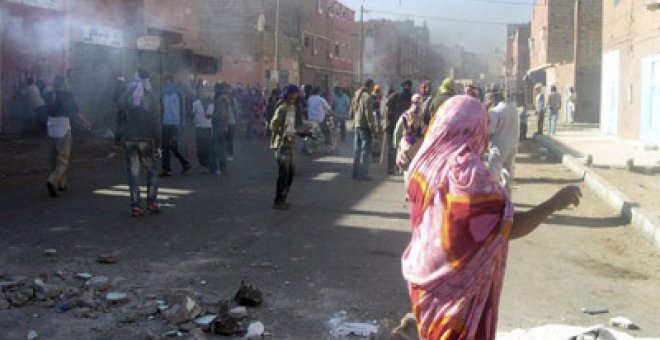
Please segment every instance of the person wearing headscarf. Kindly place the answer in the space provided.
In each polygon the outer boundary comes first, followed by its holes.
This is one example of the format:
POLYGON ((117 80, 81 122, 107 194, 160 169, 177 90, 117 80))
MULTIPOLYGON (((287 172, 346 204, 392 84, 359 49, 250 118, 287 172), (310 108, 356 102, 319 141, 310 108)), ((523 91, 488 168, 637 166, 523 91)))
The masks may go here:
POLYGON ((425 124, 429 125, 431 121, 438 110, 443 104, 443 103, 456 94, 456 84, 452 78, 445 78, 435 94, 428 98, 424 105, 423 112, 425 124))
POLYGON ((429 128, 421 147, 411 164, 407 181, 407 195, 410 202, 412 233, 410 242, 402 256, 402 273, 408 284, 410 299, 421 339, 468 339, 495 340, 499 303, 507 256, 509 240, 525 236, 534 230, 551 214, 572 204, 578 205, 581 194, 578 187, 565 187, 546 201, 524 213, 514 212, 513 204, 505 192, 491 176, 482 159, 488 140, 488 115, 476 99, 462 95, 450 99, 443 105, 429 128))
POLYGON ((289 210, 289 205, 287 200, 294 177, 295 166, 294 168, 296 138, 298 131, 302 124, 302 118, 296 108, 296 103, 301 90, 295 85, 292 84, 285 87, 279 97, 280 97, 274 116, 270 123, 271 139, 271 148, 274 152, 278 168, 278 174, 274 204, 274 208, 278 210, 289 210))
POLYGON ((65 76, 59 75, 54 78, 51 92, 46 95, 45 99, 47 118, 47 130, 49 141, 50 166, 51 172, 46 183, 48 191, 51 197, 57 196, 59 191, 66 191, 68 187, 68 172, 72 141, 72 120, 79 120, 87 130, 91 130, 92 125, 84 116, 80 114, 78 106, 72 93, 68 91, 65 76))
POLYGON ((393 141, 395 143, 394 148, 397 149, 397 157, 396 161, 398 168, 406 173, 409 165, 419 149, 423 141, 426 130, 426 125, 421 114, 422 97, 419 93, 412 96, 411 107, 402 115, 397 123, 394 134, 393 141))
POLYGON ((516 108, 505 100, 504 96, 501 91, 492 92, 493 102, 492 107, 488 110, 489 116, 489 123, 488 132, 490 144, 488 155, 487 165, 494 179, 500 183, 500 184, 511 198, 515 166, 515 159, 518 149, 520 129, 520 119, 516 108))
POLYGON ((133 80, 128 85, 127 89, 118 101, 120 106, 120 135, 123 142, 127 163, 128 180, 131 204, 131 213, 134 218, 144 215, 140 191, 140 174, 141 166, 147 170, 147 192, 146 209, 154 213, 160 212, 160 207, 157 202, 158 186, 158 168, 156 160, 162 153, 162 136, 160 116, 157 107, 157 100, 155 96, 146 70, 140 69, 133 80))

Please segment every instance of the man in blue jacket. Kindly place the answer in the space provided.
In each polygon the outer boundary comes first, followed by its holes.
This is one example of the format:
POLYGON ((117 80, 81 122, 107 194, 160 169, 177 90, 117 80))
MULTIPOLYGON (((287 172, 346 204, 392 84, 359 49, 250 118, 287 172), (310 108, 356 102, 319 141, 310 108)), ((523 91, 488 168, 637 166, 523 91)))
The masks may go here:
POLYGON ((185 105, 182 92, 173 81, 172 77, 169 76, 165 78, 162 92, 161 103, 163 115, 162 122, 162 141, 163 145, 162 167, 163 171, 160 175, 165 177, 171 175, 171 164, 170 151, 179 160, 182 166, 181 174, 187 173, 191 168, 190 164, 179 151, 178 140, 179 128, 183 126, 185 118, 183 114, 185 105))

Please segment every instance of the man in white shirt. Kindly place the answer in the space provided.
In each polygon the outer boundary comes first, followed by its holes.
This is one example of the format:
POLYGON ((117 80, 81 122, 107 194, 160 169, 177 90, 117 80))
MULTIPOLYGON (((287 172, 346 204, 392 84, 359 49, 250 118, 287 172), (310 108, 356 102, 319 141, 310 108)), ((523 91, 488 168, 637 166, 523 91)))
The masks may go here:
POLYGON ((319 95, 321 91, 319 87, 313 87, 311 94, 307 101, 308 111, 308 115, 309 121, 313 122, 318 123, 324 135, 325 144, 328 149, 331 147, 332 143, 330 131, 327 125, 326 120, 326 114, 332 110, 329 104, 324 98, 319 95))
POLYGON ((212 137, 212 120, 208 117, 213 115, 214 110, 214 106, 210 99, 210 94, 208 88, 204 87, 199 90, 193 103, 193 112, 195 128, 197 154, 199 163, 204 170, 208 170, 210 164, 209 160, 212 137))
POLYGON ((520 126, 518 113, 515 107, 504 100, 503 96, 499 91, 492 95, 496 104, 489 113, 489 123, 488 132, 491 145, 490 146, 487 164, 492 175, 502 186, 511 197, 512 182, 514 174, 515 157, 517 153, 519 132, 520 126))

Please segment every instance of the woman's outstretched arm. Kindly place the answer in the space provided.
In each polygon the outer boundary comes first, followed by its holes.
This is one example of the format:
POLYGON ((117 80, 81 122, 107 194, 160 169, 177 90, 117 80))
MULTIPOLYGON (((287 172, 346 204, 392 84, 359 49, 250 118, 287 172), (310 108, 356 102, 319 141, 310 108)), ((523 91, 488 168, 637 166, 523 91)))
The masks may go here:
POLYGON ((577 206, 582 196, 580 189, 576 186, 569 186, 563 188, 554 195, 551 198, 526 212, 519 212, 515 213, 512 228, 510 234, 510 239, 514 239, 523 237, 527 235, 537 228, 545 219, 557 211, 565 208, 572 204, 577 206))

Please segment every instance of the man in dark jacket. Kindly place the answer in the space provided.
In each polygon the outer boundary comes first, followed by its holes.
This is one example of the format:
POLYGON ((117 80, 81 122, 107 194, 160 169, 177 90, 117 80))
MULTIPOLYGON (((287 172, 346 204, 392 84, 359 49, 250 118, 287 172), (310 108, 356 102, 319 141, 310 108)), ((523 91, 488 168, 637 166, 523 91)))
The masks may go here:
POLYGON ((138 217, 143 215, 141 200, 139 180, 141 166, 147 170, 147 210, 156 213, 160 212, 160 207, 157 202, 158 180, 158 170, 155 157, 160 157, 162 141, 161 123, 156 101, 149 78, 148 72, 144 70, 139 70, 134 80, 130 82, 127 89, 119 99, 120 107, 120 135, 123 141, 126 156, 127 164, 132 216, 138 217))

